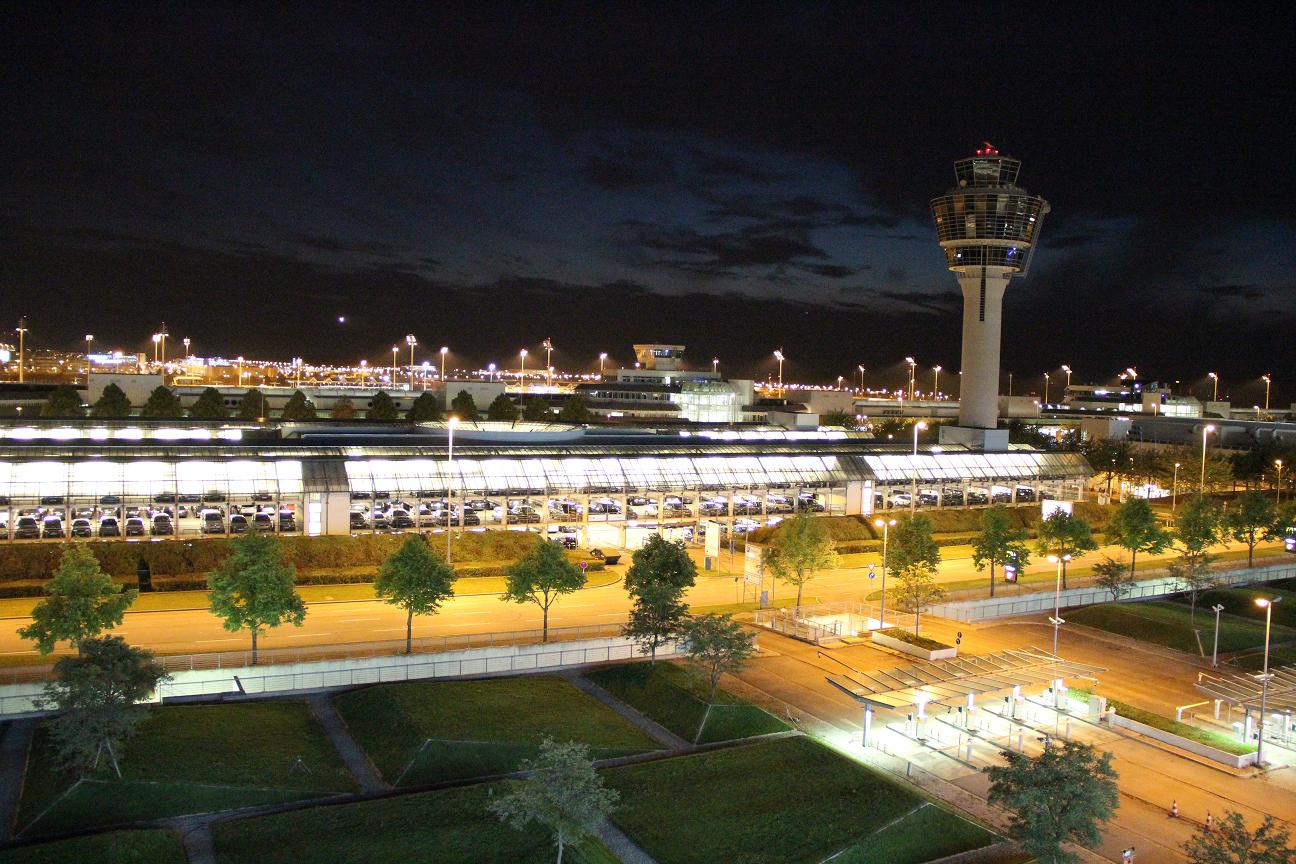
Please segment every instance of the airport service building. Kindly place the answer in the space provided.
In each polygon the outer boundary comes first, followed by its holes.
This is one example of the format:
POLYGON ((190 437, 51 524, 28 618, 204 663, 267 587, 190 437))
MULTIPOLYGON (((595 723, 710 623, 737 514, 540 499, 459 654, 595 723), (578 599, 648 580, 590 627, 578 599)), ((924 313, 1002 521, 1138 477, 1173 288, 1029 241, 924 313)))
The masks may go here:
POLYGON ((751 429, 693 431, 579 427, 527 423, 436 424, 240 423, 48 422, 0 424, 0 542, 37 542, 79 538, 155 540, 252 532, 342 534, 370 531, 535 530, 572 535, 582 544, 635 547, 653 530, 690 539, 708 521, 742 532, 798 512, 839 515, 1082 497, 1091 470, 1079 454, 1016 449, 992 454, 949 447, 899 453, 892 443, 840 431, 751 429))

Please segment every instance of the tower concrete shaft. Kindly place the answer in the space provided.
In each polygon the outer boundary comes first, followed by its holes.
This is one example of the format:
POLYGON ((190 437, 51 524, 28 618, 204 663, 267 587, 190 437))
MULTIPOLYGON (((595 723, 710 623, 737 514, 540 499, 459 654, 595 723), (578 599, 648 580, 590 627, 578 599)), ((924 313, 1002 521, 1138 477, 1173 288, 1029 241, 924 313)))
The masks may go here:
POLYGON ((958 280, 964 299, 959 426, 969 430, 994 430, 998 424, 998 402, 1003 299, 1009 280, 1028 271, 1037 237, 1050 205, 1015 185, 1021 162, 1002 155, 987 143, 972 156, 955 162, 957 186, 931 203, 939 240, 949 267, 958 280))

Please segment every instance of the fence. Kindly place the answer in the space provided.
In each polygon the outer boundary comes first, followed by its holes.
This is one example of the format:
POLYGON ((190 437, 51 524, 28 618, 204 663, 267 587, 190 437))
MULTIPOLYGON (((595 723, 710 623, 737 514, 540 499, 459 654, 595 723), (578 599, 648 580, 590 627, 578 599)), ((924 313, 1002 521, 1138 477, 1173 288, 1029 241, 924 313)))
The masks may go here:
MULTIPOLYGON (((184 670, 173 672, 170 680, 159 686, 156 699, 237 694, 264 694, 412 680, 535 672, 644 656, 629 638, 616 637, 564 642, 486 647, 411 655, 338 658, 272 666, 184 670)), ((37 711, 33 698, 43 690, 40 683, 0 686, 0 717, 37 711)), ((657 658, 674 656, 679 650, 675 643, 657 648, 657 658)))
MULTIPOLYGON (((1055 603, 1055 591, 1043 591, 1013 597, 935 604, 928 609, 928 614, 965 622, 969 622, 1039 613, 1053 610, 1055 603)), ((1253 568, 1235 569, 1216 573, 1215 586, 1231 586, 1296 577, 1296 564, 1282 564, 1253 568)), ((1120 599, 1135 600, 1167 596, 1185 591, 1181 582, 1173 577, 1164 576, 1133 583, 1120 599)), ((1063 590, 1057 596, 1058 608, 1067 608, 1111 602, 1113 598, 1111 591, 1094 586, 1063 590)))
POLYGON ((879 627, 877 604, 851 601, 840 601, 803 606, 798 609, 761 609, 754 612, 754 623, 758 626, 801 640, 816 644, 852 636, 879 627))

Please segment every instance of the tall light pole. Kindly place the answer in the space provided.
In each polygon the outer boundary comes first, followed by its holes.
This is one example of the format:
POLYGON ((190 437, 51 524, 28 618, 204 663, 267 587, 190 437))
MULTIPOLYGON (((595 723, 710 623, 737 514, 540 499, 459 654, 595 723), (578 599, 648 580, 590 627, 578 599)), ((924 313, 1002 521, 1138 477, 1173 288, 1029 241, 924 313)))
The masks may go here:
POLYGON ((713 374, 718 373, 718 368, 719 358, 714 356, 712 360, 713 374))
POLYGON ((184 347, 186 359, 190 355, 191 338, 185 337, 182 341, 184 347))
POLYGON ((911 508, 911 513, 916 511, 916 503, 918 495, 917 488, 917 470, 918 440, 919 432, 927 428, 927 423, 924 421, 919 421, 914 424, 913 431, 913 458, 911 508))
POLYGON ((494 381, 494 376, 497 368, 496 363, 492 362, 487 365, 488 377, 488 381, 494 381))
POLYGON ((1059 627, 1064 621, 1060 617, 1060 595, 1062 571, 1065 563, 1071 559, 1071 555, 1067 554, 1062 556, 1052 555, 1047 556, 1049 561, 1056 564, 1057 572, 1055 587, 1055 609, 1054 614, 1050 620, 1054 628, 1052 656, 1057 657, 1059 627))
POLYGON ((444 385, 446 379, 446 367, 448 351, 448 346, 442 346, 440 349, 440 355, 441 359, 440 362, 441 380, 444 385))
POLYGON ((417 342, 415 335, 411 333, 405 337, 405 342, 409 348, 410 355, 409 368, 409 389, 412 393, 415 388, 415 382, 414 378, 415 374, 414 353, 417 342))
POLYGON ((886 520, 879 518, 873 523, 877 527, 882 528, 884 535, 882 569, 882 595, 880 613, 880 627, 886 628, 885 619, 886 581, 888 562, 888 552, 889 528, 897 524, 895 519, 886 520))
POLYGON ((552 342, 550 338, 547 338, 543 341, 542 346, 546 351, 546 365, 548 372, 548 386, 552 387, 552 363, 551 358, 553 347, 552 342))
POLYGON ((92 363, 91 357, 92 349, 92 344, 94 340, 93 334, 85 334, 86 348, 86 366, 87 386, 89 386, 89 379, 92 363))
POLYGON ((773 355, 778 363, 778 389, 780 398, 782 397, 784 392, 783 387, 783 369, 784 355, 781 348, 773 352, 773 355))
POLYGON ((1071 377, 1072 371, 1069 365, 1063 364, 1060 369, 1065 373, 1066 377, 1066 388, 1069 389, 1071 381, 1071 377))
POLYGON ((162 322, 159 330, 160 344, 160 362, 165 366, 166 358, 166 339, 168 334, 165 322, 162 322))
POLYGON ((939 375, 942 370, 942 366, 937 365, 933 367, 934 376, 933 389, 933 399, 939 401, 939 375))
POLYGON ((393 390, 397 385, 397 360, 399 351, 399 347, 393 344, 392 351, 392 363, 390 380, 393 390))
POLYGON ((1044 375, 1044 404, 1046 407, 1049 403, 1049 395, 1050 375, 1047 371, 1043 373, 1044 375))
POLYGON ((524 391, 525 389, 525 362, 528 354, 527 349, 520 349, 521 369, 519 376, 519 381, 520 389, 524 391))
POLYGON ((452 468, 453 456, 453 439, 454 431, 459 419, 453 415, 448 418, 447 427, 448 434, 447 443, 447 501, 446 516, 447 520, 446 529, 446 556, 447 564, 451 564, 451 527, 453 520, 452 500, 453 490, 453 472, 452 468))
POLYGON ((1172 484, 1172 516, 1175 512, 1177 499, 1177 475, 1182 463, 1176 462, 1174 466, 1172 484))
POLYGON ((1262 678, 1262 692, 1260 709, 1259 730, 1256 759, 1255 763, 1257 767, 1263 766, 1263 742, 1267 705, 1267 693, 1269 678, 1269 657, 1272 607, 1283 598, 1279 595, 1272 598, 1256 598, 1255 603, 1266 611, 1265 644, 1262 678))
POLYGON ((28 332, 27 322, 25 317, 20 317, 16 331, 18 335, 19 342, 18 365, 18 382, 23 384, 25 373, 25 333, 28 332))
POLYGON ((599 375, 600 381, 603 379, 604 375, 605 364, 608 357, 607 352, 601 352, 599 355, 599 375))
POLYGON ((1281 480, 1283 465, 1283 459, 1274 459, 1277 474, 1276 485, 1276 504, 1281 504, 1281 480))
POLYGON ((909 397, 910 401, 913 401, 915 397, 915 378, 916 362, 913 357, 906 357, 905 361, 909 366, 910 377, 909 386, 909 397))
POLYGON ((864 390, 864 377, 865 367, 860 363, 857 367, 859 374, 859 388, 861 392, 864 390))
POLYGON ((1216 604, 1211 608, 1215 613, 1215 618, 1214 641, 1212 659, 1212 668, 1216 668, 1218 665, 1217 659, 1218 655, 1218 637, 1219 633, 1220 613, 1226 608, 1221 604, 1216 604))
POLYGON ((1265 392, 1264 409, 1267 415, 1269 410, 1270 398, 1271 374, 1266 374, 1261 377, 1265 384, 1265 392))
POLYGON ((1216 427, 1212 424, 1204 427, 1202 433, 1202 446, 1201 469, 1199 493, 1199 498, 1204 496, 1205 480, 1207 443, 1208 435, 1216 431, 1216 427))
POLYGON ((154 333, 151 338, 154 346, 154 363, 159 362, 159 345, 161 341, 161 333, 154 333))
POLYGON ((238 371, 238 385, 241 389, 243 385, 244 365, 244 357, 240 355, 237 357, 238 371))
POLYGON ((1218 401, 1218 384, 1219 380, 1218 375, 1214 372, 1208 372, 1208 377, 1212 379, 1213 385, 1212 401, 1218 401))

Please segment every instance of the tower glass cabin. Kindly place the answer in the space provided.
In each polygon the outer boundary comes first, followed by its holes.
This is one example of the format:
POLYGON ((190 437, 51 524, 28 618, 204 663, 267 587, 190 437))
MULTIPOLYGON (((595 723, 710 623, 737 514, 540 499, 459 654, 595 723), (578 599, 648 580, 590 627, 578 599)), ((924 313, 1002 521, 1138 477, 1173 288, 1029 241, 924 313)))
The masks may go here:
POLYGON ((998 424, 998 399, 1003 295, 1009 280, 1028 271, 1033 249, 1050 205, 1016 185, 1020 163, 987 144, 972 156, 955 162, 957 186, 931 202, 937 234, 949 268, 958 280, 964 299, 959 426, 972 429, 995 429, 998 424))

